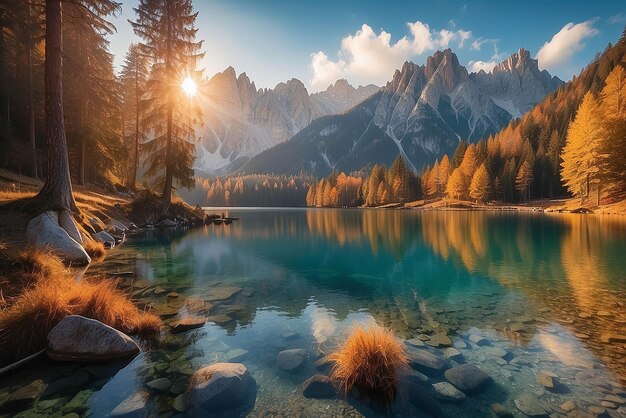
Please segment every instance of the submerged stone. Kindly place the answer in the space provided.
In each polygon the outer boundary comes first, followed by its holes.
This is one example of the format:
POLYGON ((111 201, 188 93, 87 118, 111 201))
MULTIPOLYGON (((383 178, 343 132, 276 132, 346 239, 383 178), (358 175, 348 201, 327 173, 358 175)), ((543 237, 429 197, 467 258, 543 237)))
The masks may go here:
POLYGON ((437 396, 441 399, 448 401, 455 402, 459 402, 465 399, 465 395, 448 382, 441 382, 439 383, 433 384, 433 387, 437 396))
POLYGON ((544 407, 534 395, 527 393, 522 393, 514 402, 516 406, 521 412, 530 417, 547 417, 548 413, 544 407))
POLYGON ((286 371, 291 373, 297 371, 306 361, 308 357, 308 352, 304 349, 290 349, 288 350, 284 350, 278 353, 277 358, 277 367, 281 370, 286 371))
POLYGON ((413 369, 429 375, 440 375, 446 369, 448 365, 446 361, 426 350, 415 350, 409 350, 408 354, 410 365, 413 369))
POLYGON ((123 401, 111 412, 111 416, 145 416, 147 411, 147 402, 149 398, 149 394, 146 390, 141 390, 134 393, 129 396, 123 401))
POLYGON ((181 333, 183 332, 202 327, 206 322, 206 318, 202 316, 188 316, 178 321, 171 327, 170 332, 173 334, 181 333))
POLYGON ((38 379, 27 385, 22 387, 11 393, 8 398, 2 406, 1 409, 11 411, 26 408, 35 402, 41 395, 46 387, 45 383, 42 380, 38 379))
POLYGON ((192 377, 187 390, 187 395, 188 407, 195 410, 200 409, 213 412, 228 409, 239 406, 246 398, 255 385, 255 382, 245 366, 240 363, 217 363, 212 365, 205 367, 195 372, 192 377))
POLYGON ((334 385, 332 381, 329 377, 322 375, 315 375, 309 379, 304 382, 303 387, 303 396, 310 398, 332 398, 336 396, 336 390, 334 385))
POLYGON ((447 380, 460 390, 469 393, 477 392, 484 386, 491 382, 491 377, 479 368, 471 364, 463 364, 447 370, 444 374, 447 380))

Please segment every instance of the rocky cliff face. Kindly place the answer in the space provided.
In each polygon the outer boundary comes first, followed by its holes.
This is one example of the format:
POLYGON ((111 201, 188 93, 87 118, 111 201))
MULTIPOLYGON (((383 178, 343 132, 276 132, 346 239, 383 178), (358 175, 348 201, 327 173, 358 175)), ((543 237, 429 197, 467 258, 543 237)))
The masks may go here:
POLYGON ((373 85, 354 88, 344 80, 340 80, 325 91, 310 95, 302 82, 295 78, 279 84, 273 89, 257 89, 244 72, 237 77, 234 68, 230 67, 223 72, 216 74, 208 83, 206 90, 207 99, 204 105, 204 123, 199 134, 201 139, 197 149, 196 169, 208 173, 224 173, 238 168, 251 158, 262 151, 287 140, 309 124, 317 117, 346 111, 376 92, 379 88, 373 85))
POLYGON ((560 86, 563 82, 557 76, 552 76, 545 70, 539 70, 537 60, 530 57, 529 51, 522 49, 493 68, 492 72, 488 74, 481 70, 479 73, 471 74, 471 77, 482 90, 515 117, 520 117, 543 99, 547 94, 560 86))
POLYGON ((544 96, 558 87, 563 82, 544 71, 539 71, 536 60, 531 59, 529 52, 522 49, 495 67, 491 73, 468 73, 451 50, 435 52, 422 66, 407 61, 381 91, 345 114, 317 120, 286 143, 269 150, 250 161, 245 167, 246 172, 274 172, 297 173, 303 170, 324 176, 333 170, 351 171, 377 163, 390 164, 399 152, 415 170, 431 163, 443 154, 453 152, 460 139, 475 141, 497 132, 513 118, 518 117, 542 100, 544 96))

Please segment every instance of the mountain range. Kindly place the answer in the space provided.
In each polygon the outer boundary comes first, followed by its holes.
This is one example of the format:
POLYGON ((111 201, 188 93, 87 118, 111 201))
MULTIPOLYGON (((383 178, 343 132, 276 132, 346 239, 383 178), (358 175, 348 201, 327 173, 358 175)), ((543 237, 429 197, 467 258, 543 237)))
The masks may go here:
POLYGON ((461 139, 476 141, 499 131, 513 119, 520 117, 564 82, 538 67, 538 61, 531 58, 528 51, 521 49, 488 72, 469 73, 450 49, 434 53, 423 66, 407 61, 382 89, 345 113, 318 118, 291 138, 255 156, 243 166, 242 171, 249 173, 295 174, 305 172, 320 176, 329 174, 332 170, 353 171, 378 163, 390 164, 399 152, 412 168, 418 170, 444 154, 453 152, 461 139))
POLYGON ((201 139, 196 150, 197 157, 195 167, 197 172, 211 174, 221 174, 238 169, 252 157, 263 151, 287 140, 321 116, 345 112, 378 91, 379 87, 372 85, 353 87, 345 80, 339 80, 325 90, 314 94, 309 94, 303 83, 295 78, 279 84, 273 89, 258 89, 244 72, 237 76, 234 68, 230 67, 209 79, 205 90, 206 98, 203 104, 203 125, 199 133, 201 139))

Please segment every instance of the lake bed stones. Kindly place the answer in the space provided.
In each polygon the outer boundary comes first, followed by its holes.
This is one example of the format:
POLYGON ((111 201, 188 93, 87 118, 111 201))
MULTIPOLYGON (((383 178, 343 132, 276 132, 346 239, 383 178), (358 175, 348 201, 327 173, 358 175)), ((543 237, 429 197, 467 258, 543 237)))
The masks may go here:
POLYGON ((409 361, 411 367, 420 372, 432 376, 440 375, 448 367, 448 363, 443 359, 428 351, 423 349, 413 349, 408 351, 409 361))
POLYGON ((278 353, 277 358, 277 366, 280 370, 285 371, 290 373, 294 373, 303 366, 306 361, 308 357, 308 352, 304 349, 287 349, 289 350, 284 350, 278 353))
POLYGON ((432 385, 437 397, 445 401, 452 402, 459 402, 463 401, 466 397, 464 393, 460 391, 448 382, 440 382, 432 385))
POLYGON ((444 377, 457 388, 466 393, 474 393, 481 390, 492 381, 491 377, 483 371, 474 365, 470 364, 461 364, 445 371, 444 377))
POLYGON ((334 398, 336 395, 336 389, 334 385, 332 380, 328 377, 323 375, 315 375, 303 383, 303 396, 310 398, 314 398, 318 399, 325 398, 334 398))
POLYGON ((250 373, 244 365, 240 363, 216 363, 205 367, 197 371, 192 376, 187 391, 187 408, 196 411, 201 410, 214 412, 234 408, 239 406, 243 403, 254 388, 256 384, 250 373))

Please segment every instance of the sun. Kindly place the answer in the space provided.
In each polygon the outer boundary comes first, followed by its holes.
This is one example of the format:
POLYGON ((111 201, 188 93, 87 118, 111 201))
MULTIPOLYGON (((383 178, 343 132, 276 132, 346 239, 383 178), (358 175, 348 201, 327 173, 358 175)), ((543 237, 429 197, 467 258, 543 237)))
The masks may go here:
POLYGON ((195 81, 190 77, 188 76, 183 82, 181 86, 183 90, 188 97, 192 97, 196 95, 197 91, 197 85, 195 81))

